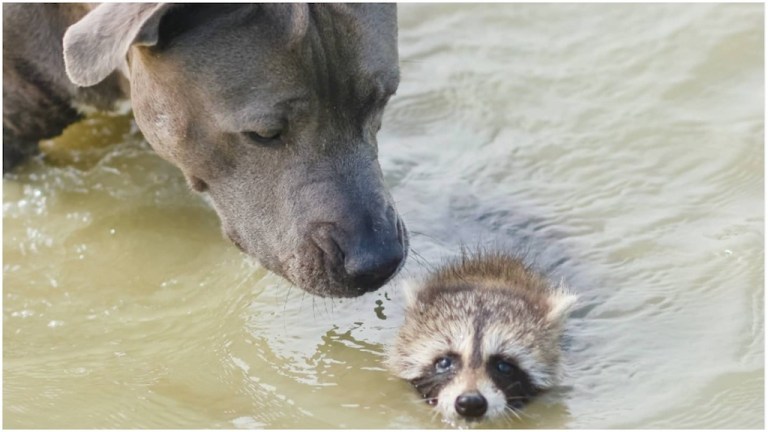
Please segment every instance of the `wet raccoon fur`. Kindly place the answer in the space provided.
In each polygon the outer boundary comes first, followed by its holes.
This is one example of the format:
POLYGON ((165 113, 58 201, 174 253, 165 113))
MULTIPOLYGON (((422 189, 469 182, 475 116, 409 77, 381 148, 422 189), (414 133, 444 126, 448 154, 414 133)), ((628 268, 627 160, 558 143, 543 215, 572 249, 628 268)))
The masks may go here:
POLYGON ((433 406, 448 420, 485 420, 516 413, 530 399, 554 385, 558 379, 564 321, 577 298, 561 285, 555 287, 546 278, 527 267, 519 257, 501 252, 483 252, 463 255, 460 259, 438 270, 417 286, 405 289, 408 299, 405 321, 387 355, 386 365, 395 375, 410 382, 428 403, 433 406))

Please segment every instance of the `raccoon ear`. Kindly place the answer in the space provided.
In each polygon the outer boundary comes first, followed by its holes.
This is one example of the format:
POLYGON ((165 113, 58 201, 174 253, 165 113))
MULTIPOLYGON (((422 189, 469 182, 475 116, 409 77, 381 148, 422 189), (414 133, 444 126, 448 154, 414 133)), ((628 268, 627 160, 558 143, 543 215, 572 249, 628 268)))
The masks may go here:
POLYGON ((406 303, 406 307, 411 307, 415 305, 417 301, 418 294, 421 290, 424 285, 414 280, 404 280, 401 285, 402 286, 402 290, 405 295, 406 303))
POLYGON ((578 300, 578 296, 569 292, 568 291, 563 282, 561 282, 559 288, 551 294, 547 300, 549 310, 546 316, 547 321, 552 323, 561 322, 565 319, 576 304, 578 300))

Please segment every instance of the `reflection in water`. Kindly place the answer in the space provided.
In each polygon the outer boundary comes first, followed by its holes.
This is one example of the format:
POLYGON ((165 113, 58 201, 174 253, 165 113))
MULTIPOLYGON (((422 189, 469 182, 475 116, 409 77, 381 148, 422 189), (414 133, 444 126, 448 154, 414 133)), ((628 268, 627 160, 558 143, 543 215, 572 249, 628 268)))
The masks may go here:
POLYGON ((387 110, 380 138, 380 157, 386 180, 412 235, 411 257, 401 276, 380 291, 352 300, 316 299, 248 261, 221 236, 215 213, 187 188, 179 172, 153 154, 128 117, 93 117, 69 129, 62 138, 41 144, 45 154, 3 180, 4 426, 46 428, 250 428, 274 427, 447 428, 405 383, 390 377, 381 366, 384 348, 403 319, 400 284, 459 252, 459 245, 492 245, 525 251, 538 268, 566 281, 581 294, 582 304, 574 314, 564 383, 526 409, 522 420, 488 425, 502 428, 759 427, 763 421, 764 348, 763 271, 763 14, 760 5, 454 5, 403 5, 400 9, 401 86, 387 110))

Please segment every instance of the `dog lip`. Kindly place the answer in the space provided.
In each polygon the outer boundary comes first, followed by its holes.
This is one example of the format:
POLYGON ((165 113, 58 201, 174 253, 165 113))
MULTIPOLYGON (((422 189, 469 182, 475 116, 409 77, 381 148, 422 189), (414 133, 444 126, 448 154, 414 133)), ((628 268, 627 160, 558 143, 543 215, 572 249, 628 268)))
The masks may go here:
POLYGON ((244 253, 248 253, 248 252, 242 243, 242 240, 238 234, 232 230, 227 230, 225 233, 228 238, 240 251, 244 253))
POLYGON ((209 187, 207 182, 196 176, 191 175, 186 178, 190 187, 190 188, 197 192, 202 193, 207 192, 209 187))

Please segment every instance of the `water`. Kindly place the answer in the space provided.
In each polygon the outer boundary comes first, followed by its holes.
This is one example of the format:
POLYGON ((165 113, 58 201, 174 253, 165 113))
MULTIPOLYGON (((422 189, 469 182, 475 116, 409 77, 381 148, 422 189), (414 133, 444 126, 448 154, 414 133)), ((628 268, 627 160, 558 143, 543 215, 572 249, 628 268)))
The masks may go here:
MULTIPOLYGON (((530 406, 522 420, 492 426, 564 428, 760 428, 764 423, 763 5, 435 5, 400 6, 401 85, 387 110, 380 138, 381 165, 412 236, 413 253, 403 276, 420 276, 426 267, 456 254, 460 243, 508 245, 527 250, 538 266, 567 281, 580 295, 563 385, 530 406)), ((3 415, 5 427, 65 428, 446 427, 405 383, 391 378, 381 367, 383 349, 403 320, 399 282, 356 300, 328 300, 309 296, 249 262, 220 235, 216 214, 187 189, 179 172, 153 154, 128 118, 99 116, 72 127, 63 137, 43 145, 46 154, 3 181, 3 415)))

